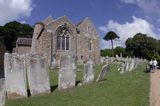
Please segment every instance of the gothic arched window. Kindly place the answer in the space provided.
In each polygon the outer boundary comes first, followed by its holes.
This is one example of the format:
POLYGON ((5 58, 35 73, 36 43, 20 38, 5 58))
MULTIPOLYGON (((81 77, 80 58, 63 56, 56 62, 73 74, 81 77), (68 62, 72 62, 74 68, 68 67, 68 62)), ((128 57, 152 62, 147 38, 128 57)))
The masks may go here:
POLYGON ((60 50, 69 50, 69 39, 70 33, 67 28, 63 27, 58 30, 57 41, 57 49, 60 50))

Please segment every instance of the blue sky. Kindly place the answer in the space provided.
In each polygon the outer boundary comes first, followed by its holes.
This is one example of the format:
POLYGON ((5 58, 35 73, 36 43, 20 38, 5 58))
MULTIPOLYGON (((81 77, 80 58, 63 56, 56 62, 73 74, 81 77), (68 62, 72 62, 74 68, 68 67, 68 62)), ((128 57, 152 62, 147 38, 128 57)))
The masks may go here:
POLYGON ((37 22, 42 20, 50 15, 54 18, 56 18, 60 17, 64 15, 67 15, 71 21, 75 24, 82 20, 86 17, 90 17, 95 25, 100 38, 100 45, 102 49, 105 48, 110 48, 110 42, 106 42, 102 39, 106 32, 110 31, 111 30, 115 31, 120 37, 120 41, 115 41, 115 46, 124 46, 125 40, 129 37, 133 37, 137 32, 145 33, 150 36, 157 38, 159 38, 160 32, 160 5, 160 1, 158 0, 0 0, 0 25, 3 25, 7 22, 15 20, 32 25, 37 22))

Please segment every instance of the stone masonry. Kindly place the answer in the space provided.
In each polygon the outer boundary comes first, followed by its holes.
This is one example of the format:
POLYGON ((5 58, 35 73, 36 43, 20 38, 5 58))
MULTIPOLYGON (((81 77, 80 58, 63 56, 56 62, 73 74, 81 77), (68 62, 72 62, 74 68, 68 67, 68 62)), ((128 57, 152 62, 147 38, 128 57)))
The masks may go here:
POLYGON ((41 22, 36 23, 35 25, 32 42, 31 51, 31 52, 46 53, 48 54, 48 62, 50 66, 52 63, 56 63, 53 65, 56 66, 56 64, 60 64, 61 55, 65 55, 69 53, 70 54, 71 53, 75 55, 76 59, 78 64, 83 63, 81 62, 85 63, 91 58, 95 64, 100 62, 100 52, 99 41, 99 37, 96 31, 95 27, 92 22, 89 18, 87 18, 75 25, 71 23, 69 19, 65 16, 63 16, 57 19, 54 19, 50 16, 41 22), (69 39, 68 41, 64 40, 63 41, 63 36, 60 35, 67 35, 69 39), (59 40, 58 37, 62 37, 62 40, 59 40), (66 47, 67 44, 69 48, 67 50, 66 47), (64 47, 63 49, 61 48, 64 47))

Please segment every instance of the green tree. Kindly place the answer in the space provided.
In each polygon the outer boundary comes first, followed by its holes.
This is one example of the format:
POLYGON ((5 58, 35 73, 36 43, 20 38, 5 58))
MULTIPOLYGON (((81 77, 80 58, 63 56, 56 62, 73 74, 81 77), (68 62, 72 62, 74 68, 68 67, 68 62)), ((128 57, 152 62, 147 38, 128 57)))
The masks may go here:
POLYGON ((22 24, 18 22, 14 21, 12 22, 7 23, 3 26, 0 26, 0 41, 6 46, 6 50, 10 52, 12 52, 13 47, 17 46, 16 45, 16 41, 18 37, 32 37, 33 31, 33 29, 30 25, 26 24, 22 24))
POLYGON ((105 50, 101 50, 101 56, 104 57, 108 56, 111 57, 112 55, 111 54, 111 50, 109 49, 103 49, 105 50))
POLYGON ((121 47, 117 46, 119 47, 117 47, 114 49, 114 53, 115 55, 119 55, 119 57, 122 52, 123 56, 125 55, 125 48, 121 47))
POLYGON ((137 33, 133 38, 129 38, 127 39, 125 45, 126 43, 126 51, 130 53, 132 56, 141 57, 148 59, 155 57, 158 57, 159 53, 158 55, 158 40, 155 39, 146 35, 146 34, 137 33))
POLYGON ((114 55, 113 50, 113 40, 117 38, 119 39, 119 37, 115 32, 111 31, 109 31, 105 36, 103 39, 107 41, 109 41, 110 39, 112 47, 111 51, 112 57, 114 55))

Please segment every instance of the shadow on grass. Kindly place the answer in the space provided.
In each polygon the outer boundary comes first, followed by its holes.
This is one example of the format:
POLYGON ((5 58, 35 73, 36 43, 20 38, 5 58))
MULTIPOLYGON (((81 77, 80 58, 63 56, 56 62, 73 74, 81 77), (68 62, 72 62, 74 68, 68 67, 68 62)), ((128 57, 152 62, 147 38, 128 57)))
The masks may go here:
POLYGON ((58 88, 58 83, 57 85, 53 85, 49 88, 51 88, 51 92, 55 91, 56 88, 58 88))
POLYGON ((27 94, 29 98, 31 95, 30 89, 27 89, 27 94))
POLYGON ((77 80, 79 81, 76 81, 76 87, 81 81, 82 80, 77 80))

